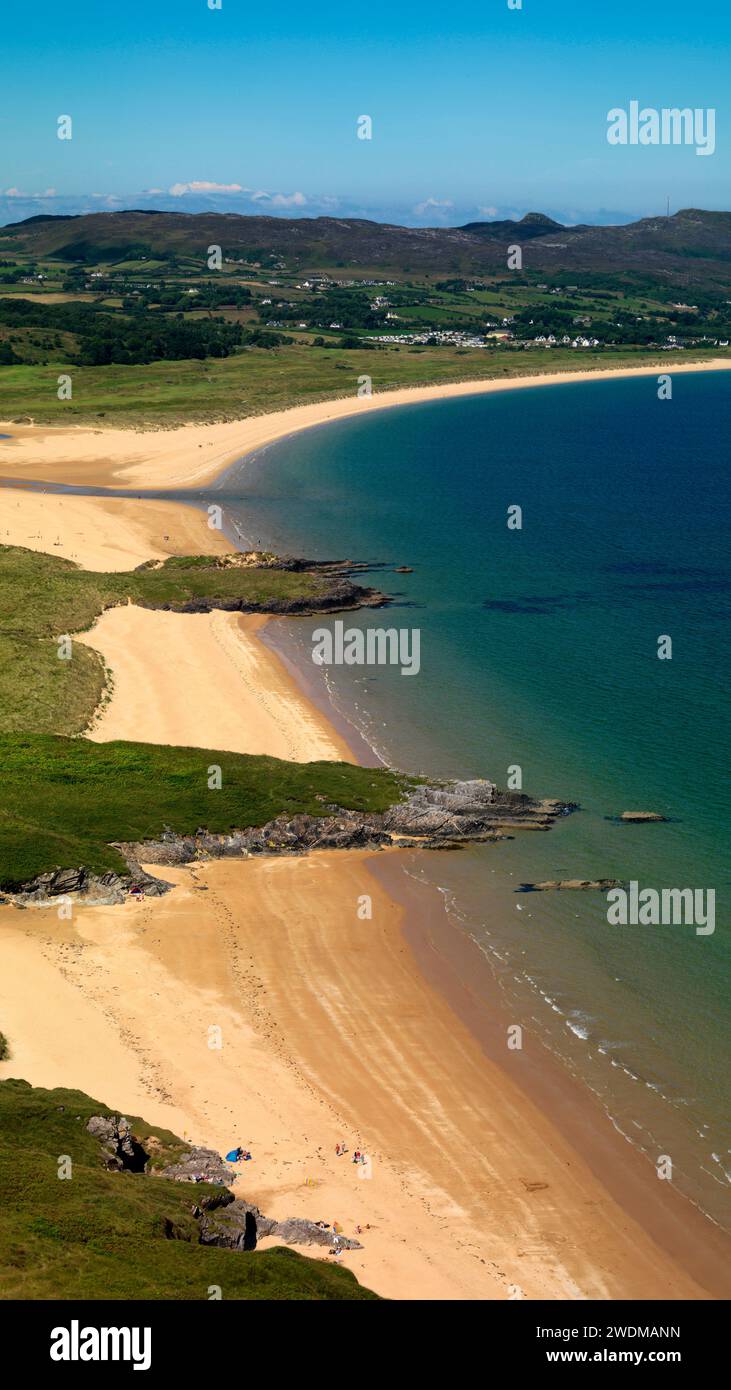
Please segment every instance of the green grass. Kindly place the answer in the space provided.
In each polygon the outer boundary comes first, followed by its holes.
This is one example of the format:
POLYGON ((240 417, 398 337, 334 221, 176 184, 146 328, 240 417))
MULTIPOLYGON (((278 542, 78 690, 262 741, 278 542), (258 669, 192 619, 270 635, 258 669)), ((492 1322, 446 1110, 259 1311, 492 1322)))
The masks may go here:
MULTIPOLYGON (((279 1300, 375 1300, 377 1296, 362 1287, 347 1269, 282 1248, 248 1254, 200 1246, 191 1206, 200 1190, 162 1178, 108 1172, 102 1165, 99 1142, 84 1128, 90 1116, 115 1113, 82 1093, 68 1090, 43 1091, 17 1079, 0 1082, 0 1181, 4 1198, 0 1207, 0 1299, 163 1300, 208 1300, 210 1285, 219 1285, 224 1299, 279 1300), (59 1156, 68 1155, 72 1161, 72 1178, 59 1179, 59 1156)), ((161 1142, 160 1158, 172 1159, 182 1144, 174 1135, 128 1116, 135 1135, 144 1142, 153 1133, 161 1142)), ((218 1189, 205 1187, 206 1196, 218 1189)))
POLYGON ((331 803, 346 809, 380 812, 401 799, 407 780, 389 771, 333 762, 291 763, 270 757, 119 741, 103 743, 45 735, 0 735, 0 887, 10 890, 53 868, 84 866, 92 872, 125 871, 125 862, 111 842, 156 839, 166 826, 179 833, 192 834, 201 826, 215 834, 263 825, 282 813, 324 815, 331 803), (219 790, 208 789, 208 768, 213 765, 221 767, 222 785, 219 790))
POLYGON ((280 603, 300 599, 307 602, 328 589, 326 576, 269 569, 226 567, 211 557, 172 557, 159 567, 118 573, 98 573, 83 570, 68 560, 18 547, 0 546, 0 733, 33 731, 75 734, 86 728, 105 688, 105 672, 99 655, 81 643, 73 643, 71 659, 59 659, 56 637, 88 629, 105 608, 129 601, 141 606, 181 610, 197 600, 212 608, 241 601, 251 610, 272 611, 280 603))
MULTIPOLYGON (((464 351, 436 347, 414 355, 406 347, 327 349, 297 344, 272 351, 252 349, 221 360, 160 362, 136 366, 70 367, 58 360, 46 366, 7 366, 0 373, 0 420, 28 417, 43 423, 99 422, 139 429, 142 425, 174 425, 189 421, 233 420, 321 400, 356 395, 359 375, 371 375, 375 392, 396 388, 524 374, 653 363, 667 368, 669 354, 630 348, 598 351, 495 349, 464 351), (73 377, 73 401, 63 402, 57 399, 57 377, 67 370, 73 377)), ((724 355, 719 349, 682 353, 684 362, 724 355)))
POLYGON ((390 772, 327 762, 304 765, 214 751, 119 742, 98 744, 67 736, 85 729, 105 690, 106 675, 100 656, 82 643, 72 642, 70 659, 60 659, 57 637, 88 628, 106 607, 131 600, 137 605, 179 609, 194 601, 213 607, 243 600, 248 607, 269 611, 279 601, 300 598, 308 601, 328 588, 327 576, 265 568, 245 568, 209 557, 172 557, 162 564, 122 573, 90 573, 59 557, 8 546, 0 548, 0 885, 11 890, 56 867, 86 867, 90 872, 125 871, 125 862, 111 842, 156 839, 167 826, 187 835, 202 826, 214 833, 259 826, 285 812, 322 814, 329 803, 356 810, 384 810, 401 796, 401 781, 390 772), (208 789, 208 767, 222 767, 222 789, 208 789))

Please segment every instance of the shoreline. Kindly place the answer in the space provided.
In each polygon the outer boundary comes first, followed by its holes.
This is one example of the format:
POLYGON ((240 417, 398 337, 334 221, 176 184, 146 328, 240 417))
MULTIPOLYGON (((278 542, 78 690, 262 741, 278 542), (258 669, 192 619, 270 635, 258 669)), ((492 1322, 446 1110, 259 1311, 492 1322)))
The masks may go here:
MULTIPOLYGON (((664 1254, 709 1291, 708 1297, 731 1297, 731 1237, 677 1187, 666 1182, 659 1187, 655 1171, 644 1153, 615 1127, 611 1117, 580 1079, 572 1075, 555 1055, 539 1042, 534 1056, 505 1050, 505 1029, 516 1020, 510 1017, 490 964, 476 943, 451 920, 442 897, 434 886, 419 883, 403 862, 412 855, 405 854, 374 856, 369 867, 371 873, 403 911, 401 932, 425 980, 461 1021, 492 1064, 499 1067, 508 1082, 545 1115, 560 1116, 562 1133, 612 1199, 648 1234, 664 1254)), ((307 671, 302 654, 277 628, 277 620, 270 620, 260 636, 287 665, 305 698, 313 701, 347 738, 354 753, 366 749, 374 766, 381 761, 354 723, 333 705, 326 687, 307 671)))
POLYGON ((257 449, 305 429, 376 410, 499 391, 656 375, 731 370, 731 357, 698 362, 671 362, 668 358, 655 364, 620 368, 601 368, 475 380, 410 388, 399 388, 365 397, 349 396, 223 423, 183 425, 174 429, 144 430, 82 426, 17 425, 0 421, 0 433, 9 432, 10 438, 0 442, 0 478, 19 479, 18 468, 38 480, 38 468, 45 470, 43 481, 77 485, 114 486, 132 491, 139 487, 191 490, 218 479, 226 468, 257 449))
POLYGON ((712 1297, 728 1298, 731 1292, 730 1241, 728 1233, 691 1202, 674 1184, 659 1183, 651 1164, 639 1148, 615 1128, 610 1116, 587 1089, 539 1040, 534 1051, 509 1051, 505 1044, 506 1030, 513 1022, 488 961, 472 939, 451 921, 443 899, 426 884, 419 883, 404 864, 383 858, 370 867, 375 878, 404 905, 404 935, 426 980, 442 995, 490 1059, 522 1093, 558 1124, 563 1135, 613 1199, 684 1272, 708 1289, 712 1297))
POLYGON ((34 1084, 76 1086, 99 1100, 224 1152, 235 1142, 247 1144, 255 1161, 238 1175, 234 1188, 276 1219, 298 1216, 340 1221, 347 1236, 362 1228, 362 1250, 344 1254, 344 1261, 367 1287, 396 1299, 700 1299, 717 1296, 674 1262, 608 1192, 564 1134, 562 1119, 541 1111, 486 1054, 440 990, 433 989, 404 934, 404 912, 379 879, 402 852, 351 851, 285 859, 204 862, 171 871, 176 893, 118 907, 85 907, 61 922, 53 909, 0 910, 0 1010, 7 1019, 15 1058, 0 1065, 0 1076, 22 1075, 34 1084), (372 1179, 334 1156, 335 1144, 343 1140, 372 1159, 372 1179), (356 905, 368 893, 372 917, 359 920, 356 905), (221 1048, 206 1045, 211 1024, 221 1029, 221 1048), (37 988, 17 990, 18 975, 37 988), (39 991, 43 998, 43 1021, 35 1010, 39 991))
MULTIPOLYGON (((564 1166, 582 1166, 582 1183, 589 1182, 590 1196, 584 1197, 587 1204, 595 1208, 602 1225, 602 1238, 606 1246, 601 1252, 588 1239, 583 1215, 565 1192, 563 1204, 551 1195, 549 1209, 562 1231, 565 1223, 575 1223, 575 1241, 571 1242, 570 1264, 578 1258, 579 1283, 572 1274, 559 1293, 561 1253, 544 1235, 536 1236, 534 1214, 524 1204, 513 1209, 509 1174, 491 1173, 490 1183, 496 1184, 509 1208, 508 1227, 519 1247, 522 1242, 530 1247, 531 1259, 536 1256, 540 1243, 539 1273, 549 1279, 549 1291, 528 1293, 533 1297, 719 1297, 718 1289, 729 1288, 720 1276, 717 1253, 718 1240, 711 1224, 680 1195, 667 1193, 661 1195, 650 1189, 654 1177, 648 1164, 611 1130, 611 1123, 587 1093, 562 1072, 565 1087, 560 1087, 562 1110, 572 1142, 566 1145, 566 1134, 560 1135, 548 1114, 551 1113, 547 1105, 536 1109, 536 1097, 544 1099, 549 1092, 542 1061, 538 1064, 535 1097, 500 1067, 500 1059, 491 1058, 482 1029, 485 1014, 484 1002, 480 1006, 473 981, 483 977, 487 997, 487 975, 481 977, 481 970, 490 971, 472 942, 461 940, 455 928, 446 923, 454 938, 453 942, 445 934, 444 922, 441 929, 429 937, 429 932, 443 907, 436 893, 430 893, 431 905, 420 909, 426 926, 420 921, 412 896, 405 886, 403 872, 391 854, 371 856, 364 870, 363 861, 368 856, 359 856, 358 852, 338 852, 331 867, 336 870, 325 893, 318 892, 316 906, 309 907, 313 922, 319 922, 321 912, 327 914, 333 932, 340 930, 337 911, 343 911, 343 882, 351 885, 348 911, 352 914, 354 892, 353 883, 366 886, 373 880, 382 889, 381 910, 389 925, 388 958, 394 967, 403 964, 401 956, 413 955, 421 981, 421 1000, 428 998, 428 1007, 423 1005, 422 1031, 410 1052, 394 1068, 384 1053, 378 1054, 389 1084, 384 1086, 384 1097, 390 1088, 401 1089, 405 1098, 410 1097, 409 1083, 404 1081, 403 1067, 417 1068, 419 1047, 430 1046, 430 1025, 433 1014, 452 1020, 443 1035, 443 1051, 450 1046, 451 1030, 458 1028, 462 1049, 474 1047, 493 1070, 498 1069, 502 1085, 493 1079, 491 1106, 504 1105, 513 1125, 520 1114, 520 1141, 511 1161, 521 1163, 530 1143, 542 1136, 541 1144, 530 1152, 538 1166, 544 1162, 543 1148, 549 1135, 551 1162, 558 1161, 556 1144, 564 1154, 564 1166), (619 1153, 616 1145, 624 1145, 635 1157, 620 1165, 622 1173, 639 1164, 643 1168, 631 1182, 631 1195, 618 1190, 622 1186, 601 1154, 602 1144, 612 1153, 619 1153), (610 1247, 612 1251, 612 1292, 595 1291, 601 1289, 601 1278, 607 1278, 604 1262, 610 1247), (654 1295, 643 1293, 635 1266, 641 1260, 647 1285, 659 1290, 654 1295), (699 1238, 697 1220, 707 1227, 713 1238, 707 1237, 708 1251, 703 1250, 704 1240, 699 1238), (605 1126, 605 1135, 597 1140, 593 1116, 605 1126), (583 1130, 591 1130, 592 1144, 582 1144, 583 1130), (573 1087, 573 1118, 566 1094, 573 1087), (672 1211, 670 1197, 683 1207, 672 1211), (651 1211, 650 1234, 647 1234, 648 1211, 651 1211), (471 947, 467 955, 460 955, 465 946, 471 947), (436 936, 439 937, 439 949, 435 947, 436 936), (692 1263, 693 1273, 685 1266, 692 1263), (587 1125, 587 1119, 592 1116, 592 1123, 587 1125), (515 1224, 520 1212, 520 1224, 515 1224)), ((35 547, 82 560, 89 568, 132 568, 131 560, 138 564, 145 558, 161 558, 168 553, 185 553, 192 540, 198 545, 197 535, 206 541, 206 550, 231 549, 221 535, 206 528, 205 513, 178 503, 124 498, 60 497, 52 494, 23 492, 20 488, 4 493, 11 498, 18 515, 9 518, 15 526, 15 534, 24 534, 25 540, 11 543, 34 544, 35 547), (59 504, 67 506, 66 514, 59 519, 59 504), (67 528, 62 539, 59 533, 61 524, 67 528), (71 522, 79 530, 72 533, 69 529, 71 522), (183 527, 182 512, 188 517, 183 527), (49 542, 55 527, 55 539, 49 542)), ((112 702, 101 716, 106 723, 106 733, 100 728, 97 737, 132 737, 130 733, 113 733, 108 729, 121 727, 112 722, 123 714, 140 739, 140 719, 150 741, 186 742, 177 736, 186 727, 189 736, 192 725, 185 724, 188 713, 195 720, 195 709, 188 709, 187 698, 179 698, 177 707, 171 707, 174 685, 164 686, 160 669, 168 668, 168 677, 173 680, 176 663, 186 650, 187 639, 181 628, 173 633, 173 624, 164 623, 167 634, 161 630, 150 634, 148 643, 143 643, 139 615, 147 610, 130 608, 110 609, 105 617, 111 620, 105 627, 120 624, 124 628, 100 648, 114 670, 114 662, 132 655, 146 666, 152 687, 157 687, 157 700, 143 699, 137 712, 130 703, 130 692, 136 682, 132 665, 125 675, 126 698, 121 685, 117 705, 112 702), (126 700, 126 711, 119 707, 126 700)), ((217 1143, 225 1107, 223 1096, 215 1119, 203 1102, 193 1118, 181 1104, 179 1109, 182 1120, 175 1121, 167 1112, 164 1122, 145 1097, 155 1094, 155 1086, 150 1091, 150 1074, 157 1075, 159 1096, 167 1095, 169 1090, 165 1067, 176 1069, 177 1062, 168 1052, 155 1059, 153 1038, 148 1037, 143 1052, 118 1040, 117 1067, 122 1095, 114 1095, 110 1082, 104 1095, 92 1089, 95 1072, 91 1059, 85 1056, 84 1027, 79 1023, 80 1035, 63 1038, 68 1069, 76 1068, 72 1076, 66 1075, 63 1082, 54 1082, 47 1079, 55 1074, 52 1053, 29 1064, 35 1072, 36 1083, 77 1085, 113 1105, 120 1105, 174 1129, 181 1122, 197 1125, 196 1140, 217 1143), (141 1062, 140 1056, 147 1055, 149 1067, 141 1062), (78 1078, 89 1075, 89 1086, 78 1078)), ((370 1279, 382 1279, 383 1283, 370 1283, 379 1292, 391 1289, 390 1297, 505 1297, 504 1282, 484 1270, 476 1287, 467 1273, 469 1261, 480 1257, 464 1254, 461 1245, 459 1259, 449 1263, 448 1250, 454 1237, 448 1236, 446 1244, 442 1241, 441 1227, 448 1222, 435 1221, 425 1232, 418 1264, 393 1266, 391 1253, 383 1252, 381 1237, 374 1241, 381 1263, 370 1276, 371 1258, 365 1253, 363 1266, 347 1261, 366 1285, 370 1279), (438 1279, 427 1267, 431 1263, 429 1242, 439 1227, 438 1258, 441 1261, 438 1279), (413 1289, 417 1284, 422 1291, 413 1295, 403 1293, 403 1281, 408 1278, 413 1289), (491 1292, 465 1292, 466 1289, 490 1287, 491 1292), (452 1280, 463 1292, 451 1295, 452 1280)), ((343 748, 348 749, 351 760, 362 761, 367 746, 343 714, 335 717, 331 708, 326 710, 324 699, 318 701, 316 682, 307 680, 291 654, 282 649, 287 645, 278 642, 273 619, 255 619, 246 634, 255 667, 257 660, 263 663, 262 650, 270 664, 269 671, 279 671, 279 679, 289 682, 289 697, 293 701, 289 711, 291 725, 292 709, 298 703, 301 717, 300 734, 313 719, 321 735, 324 727, 331 739, 331 752, 319 756, 344 756, 343 748)), ((292 972, 292 950, 297 945, 296 930, 308 924, 306 916, 292 923, 291 906, 285 909, 282 900, 272 900, 266 881, 276 875, 290 882, 289 893, 303 893, 307 900, 306 886, 311 877, 307 866, 319 861, 312 855, 298 860, 279 861, 287 868, 274 868, 275 861, 256 861, 262 872, 258 924, 264 921, 271 930, 273 923, 290 933, 290 951, 279 955, 278 970, 281 972, 278 1015, 273 1015, 264 1030, 256 1035, 255 1050, 263 1076, 268 1064, 274 1069, 278 1055, 276 1038, 281 1038, 286 1009, 287 1028, 294 1029, 289 1003, 282 992, 288 981, 293 989, 301 987, 292 972)), ((404 1020, 407 1034, 410 996, 394 994, 389 1010, 379 1017, 379 1006, 388 990, 396 988, 385 976, 378 975, 383 968, 377 956, 370 955, 370 965, 366 968, 366 956, 357 968, 366 969, 367 980, 376 980, 380 988, 370 997, 367 988, 357 1007, 355 997, 360 987, 357 973, 350 980, 354 998, 349 1013, 354 1015, 351 1023, 361 1047, 375 1021, 382 1025, 382 1049, 385 1041, 392 1048, 401 1040, 388 1031, 393 1019, 404 1020)), ((200 957, 195 924, 201 916, 197 905, 193 924, 183 929, 188 932, 188 957, 174 939, 166 941, 170 956, 165 963, 166 974, 163 993, 177 999, 183 984, 189 985, 203 963, 208 968, 208 956, 200 957)), ((121 941, 130 931, 130 913, 126 908, 97 909, 79 904, 78 925, 67 930, 83 935, 86 930, 96 932, 99 923, 99 935, 93 940, 93 951, 104 953, 112 941, 121 941), (100 913, 119 913, 119 920, 99 916, 100 913)), ((237 931, 239 911, 246 911, 240 887, 255 875, 238 877, 239 889, 230 886, 219 900, 231 951, 228 968, 230 972, 228 1010, 236 1006, 231 979, 237 984, 242 980, 241 963, 245 956, 245 943, 237 931)), ((304 1092, 319 1087, 321 1103, 327 1104, 328 1091, 335 1085, 335 1076, 339 1073, 338 1038, 330 1036, 317 1065, 321 1068, 317 1078, 315 1064, 310 1060, 310 1070, 301 1070, 292 1104, 304 1102, 304 1092)), ((170 913, 171 932, 168 935, 175 936, 190 909, 190 899, 200 904, 194 880, 215 875, 215 866, 194 865, 190 870, 174 871, 180 887, 165 900, 170 913)), ((35 967, 49 966, 49 949, 58 978, 48 976, 48 989, 59 990, 75 974, 72 968, 78 943, 75 937, 62 950, 59 943, 51 949, 48 943, 36 953, 35 967)), ((232 685, 219 680, 222 659, 211 647, 208 674, 210 678, 202 703, 206 712, 205 724, 232 703, 232 685)), ((139 940, 130 945, 127 978, 130 990, 134 991, 135 1007, 140 1009, 138 1027, 141 1028, 145 1004, 149 1005, 143 953, 149 944, 139 940), (135 983, 136 975, 143 976, 142 984, 135 983)), ((283 1206, 274 1211, 272 1203, 280 1203, 289 1192, 287 1185, 252 1189, 261 1196, 260 1205, 269 1215, 282 1216, 295 1214, 283 1206)), ((462 1082, 456 1056, 449 1084, 439 1097, 443 1122, 456 1123, 452 1091, 462 1082)), ((86 1003, 93 1009, 87 1018, 88 1027, 102 1027, 94 1009, 102 1004, 100 994, 95 993, 91 977, 85 980, 86 1003)), ((267 700, 267 681, 260 671, 250 672, 249 679, 255 701, 267 700)), ((240 750, 270 752, 273 733, 272 723, 261 725, 256 746, 240 750)), ((303 1068, 309 1045, 304 1032, 297 1033, 296 1065, 303 1068)), ((418 1193, 418 1153, 411 1148, 406 1167, 418 1193)), ((483 384, 475 389, 508 389, 515 385, 538 384, 528 379, 483 384)), ((401 1231, 400 1211, 391 1213, 393 1231, 390 1234, 397 1243, 409 1243, 401 1231)), ((319 978, 316 965, 310 976, 310 1012, 318 1007, 316 986, 319 978)), ((453 1191, 447 1188, 439 1192, 438 1200, 446 1212, 455 1209, 453 1191)), ((33 913, 33 927, 14 921, 26 941, 35 937, 34 929, 39 918, 33 913)), ((485 1177, 475 1170, 476 1189, 488 1203, 494 1189, 484 1192, 485 1177)), ((416 1102, 424 1100, 424 1077, 413 1088, 416 1112, 423 1114, 416 1102)), ((480 1121, 490 1131, 490 1143, 495 1143, 495 1133, 492 1131, 492 1109, 481 1114, 480 1121)), ((235 740, 240 733, 230 721, 222 734, 227 741, 235 740)), ((356 1104, 366 1103, 363 1079, 353 1092, 356 1104)), ((462 1192, 464 1181, 450 1163, 450 1180, 462 1192)), ((331 989, 340 990, 341 980, 337 968, 331 965, 331 989)), ((630 372, 610 372, 603 375, 653 374, 654 367, 630 372)), ((224 866, 230 872, 247 869, 247 860, 224 866)), ((12 1059, 1 1067, 0 1075, 15 1075, 12 1059)), ((253 923, 247 929, 254 933, 249 943, 255 952, 259 949, 253 923)), ((272 972, 266 988, 272 993, 276 984, 276 971, 272 972)), ((179 1079, 178 1096, 193 1088, 179 1079)), ((382 1155, 385 1165, 395 1162, 384 1147, 382 1155)), ((480 1128, 475 1129, 469 1142, 479 1144, 480 1128)), ((104 1019, 109 1017, 111 994, 102 1011, 104 1019)), ((114 972, 113 950, 107 960, 107 970, 114 972)), ((157 619, 193 616, 172 614, 154 615, 157 619)), ((84 639, 100 649, 94 639, 95 628, 84 639)), ((21 950, 17 978, 24 979, 21 950)), ((340 1202, 340 1187, 335 1188, 332 1200, 340 1202)), ((554 384, 555 378, 540 378, 540 384, 554 384)), ((152 931, 157 919, 151 918, 146 932, 152 931)), ((346 402, 351 407, 340 414, 355 413, 352 402, 346 402)), ((389 1189, 393 1200, 398 1200, 396 1188, 389 1189)), ((4 925, 7 913, 14 909, 1 909, 4 925)), ((379 406, 397 404, 396 401, 379 402, 379 406)), ((333 1133, 331 1148, 341 1135, 333 1133)), ((712 370, 706 363, 695 370, 712 370)), ((308 1018, 302 1017, 302 1029, 306 1029, 308 1018)), ((495 1231, 490 1231, 485 1238, 495 1239, 495 1231)), ((409 1213, 415 1213, 416 1207, 408 1204, 409 1213)), ((464 1157, 459 1168, 469 1166, 464 1157)), ((224 967, 217 962, 214 974, 224 967)), ((44 917, 56 917, 52 912, 42 914, 44 917)), ((367 1060, 367 1047, 360 1061, 367 1060)), ((559 1183, 559 1168, 553 1181, 559 1183)), ((241 458, 240 448, 232 457, 241 458)), ((85 947, 80 956, 91 954, 85 947)), ((214 884, 203 884, 210 892, 214 884)), ((201 980, 195 979, 200 994, 201 980)), ((560 1247, 566 1241, 555 1238, 560 1247)), ((392 1115, 393 1127, 399 1117, 392 1115)), ((257 960, 256 954, 249 955, 251 961, 257 960)), ((244 1018, 236 1025, 244 1028, 244 1018)), ((570 379, 577 380, 578 374, 571 374, 570 379)), ((235 1077, 230 1078, 231 1086, 236 1084, 235 1077)), ((310 424, 326 423, 315 419, 310 424)), ((304 1195, 297 1193, 298 1204, 304 1195)), ((197 656, 197 644, 191 644, 197 656)), ((226 660, 232 666, 229 651, 226 660)), ((554 1070, 559 1065, 551 1059, 554 1070)), ((46 1041, 50 1050, 52 1038, 46 1041)), ((501 1239, 505 1233, 498 1227, 501 1239)), ((479 1221, 478 1213, 471 1219, 479 1221)), ((291 426, 284 432, 293 433, 291 426)), ((492 1006, 493 994, 488 994, 492 1006)), ((410 1122, 416 1123, 413 1113, 410 1122)), ((310 1214, 303 1208, 301 1214, 310 1214)), ((206 735, 206 747, 210 738, 206 735)), ((587 379, 586 373, 580 379, 587 379)))

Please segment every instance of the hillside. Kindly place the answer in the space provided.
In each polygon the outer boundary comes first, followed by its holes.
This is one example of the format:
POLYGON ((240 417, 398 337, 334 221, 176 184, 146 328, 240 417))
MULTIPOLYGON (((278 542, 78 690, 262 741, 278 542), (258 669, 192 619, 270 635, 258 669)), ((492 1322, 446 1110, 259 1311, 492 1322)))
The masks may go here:
POLYGON ((133 425, 228 419, 354 394, 369 383, 374 391, 527 373, 661 364, 671 352, 699 362, 728 354, 731 341, 731 215, 690 209, 668 218, 645 219, 629 226, 562 226, 538 212, 513 221, 480 222, 454 228, 408 228, 356 219, 284 219, 212 213, 126 212, 37 218, 0 229, 0 421, 69 423, 104 420, 133 425), (522 249, 521 266, 507 254, 510 247, 522 249))
MULTIPOLYGON (((98 1138, 86 1128, 91 1117, 112 1117, 108 1107, 75 1090, 33 1088, 23 1080, 0 1081, 0 1178, 4 1198, 0 1212, 0 1299, 101 1299, 208 1300, 217 1286, 228 1300, 375 1300, 378 1296, 361 1287, 350 1271, 324 1259, 308 1259, 285 1247, 246 1252, 200 1244, 203 1227, 193 1208, 226 1201, 226 1187, 175 1181, 141 1172, 108 1170, 98 1138), (71 1162, 70 1178, 61 1181, 60 1159, 66 1156, 71 1162)), ((154 1155, 155 1166, 178 1162, 189 1147, 172 1134, 130 1116, 131 1133, 154 1155)))
POLYGON ((132 211, 64 217, 41 217, 0 228, 0 249, 83 264, 129 256, 203 256, 209 245, 221 245, 225 256, 247 260, 284 259, 290 267, 303 270, 327 267, 425 273, 459 272, 482 273, 504 268, 508 244, 530 245, 530 267, 548 272, 599 271, 658 273, 688 284, 727 281, 731 259, 731 213, 686 209, 668 217, 647 218, 626 226, 564 226, 535 212, 518 221, 478 222, 455 228, 409 228, 358 219, 318 218, 289 219, 214 213, 193 214, 132 211))

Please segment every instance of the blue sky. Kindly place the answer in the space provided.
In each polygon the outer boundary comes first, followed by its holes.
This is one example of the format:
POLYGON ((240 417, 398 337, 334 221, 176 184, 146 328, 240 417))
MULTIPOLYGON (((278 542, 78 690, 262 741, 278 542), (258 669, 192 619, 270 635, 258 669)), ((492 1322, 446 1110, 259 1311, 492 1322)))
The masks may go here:
POLYGON ((54 190, 43 210, 65 210, 82 194, 84 206, 147 205, 213 206, 305 216, 327 211, 428 224, 543 210, 573 222, 586 216, 641 215, 687 206, 729 207, 731 164, 727 135, 731 127, 731 5, 728 0, 643 4, 641 0, 523 0, 522 10, 508 9, 508 0, 449 5, 440 0, 345 3, 253 5, 250 0, 223 0, 221 11, 208 9, 207 0, 63 0, 37 0, 33 5, 6 4, 3 17, 3 77, 0 99, 0 213, 37 209, 31 196, 54 190), (636 98, 642 105, 716 108, 716 153, 704 158, 688 147, 611 148, 606 141, 607 112, 636 98), (364 113, 373 117, 373 140, 356 139, 356 119, 364 113), (73 115, 73 140, 55 138, 59 114, 73 115))

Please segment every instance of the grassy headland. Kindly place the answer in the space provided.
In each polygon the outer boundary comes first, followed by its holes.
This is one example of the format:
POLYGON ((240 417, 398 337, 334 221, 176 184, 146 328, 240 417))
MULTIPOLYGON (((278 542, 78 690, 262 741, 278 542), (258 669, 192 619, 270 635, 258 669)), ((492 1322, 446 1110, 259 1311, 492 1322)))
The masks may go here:
MULTIPOLYGON (((91 1115, 111 1116, 109 1108, 78 1091, 33 1089, 26 1081, 12 1080, 0 1082, 0 1179, 4 1196, 0 1214, 0 1299, 126 1299, 207 1300, 210 1286, 219 1285, 226 1299, 307 1300, 376 1299, 346 1268, 303 1257, 286 1247, 248 1253, 203 1246, 198 1242, 199 1229, 191 1210, 193 1193, 200 1195, 201 1188, 139 1173, 117 1174, 103 1167, 99 1142, 85 1127, 91 1115), (59 1179, 59 1155, 68 1155, 73 1163, 71 1180, 59 1179)), ((135 1136, 144 1142, 154 1133, 156 1162, 173 1162, 183 1146, 175 1135, 128 1116, 135 1136)), ((205 1196, 224 1190, 206 1185, 205 1196)))
POLYGON ((111 843, 158 838, 166 827, 180 834, 193 834, 200 826, 217 835, 235 829, 261 826, 282 813, 326 816, 329 804, 356 811, 383 811, 401 799, 406 781, 389 771, 336 762, 292 763, 265 756, 127 742, 102 743, 36 734, 0 735, 0 888, 12 889, 51 869, 83 866, 93 873, 127 872, 126 862, 111 843), (221 769, 221 789, 208 789, 208 770, 213 764, 221 769))
POLYGON ((103 694, 106 679, 100 656, 81 643, 73 644, 70 659, 59 659, 58 637, 87 629, 107 607, 130 602, 140 606, 183 611, 238 607, 247 612, 278 612, 295 605, 302 609, 320 604, 333 590, 333 579, 325 572, 296 571, 240 564, 241 557, 174 557, 127 572, 101 573, 83 570, 68 560, 18 547, 0 546, 0 733, 33 731, 74 734, 84 731, 103 694))
POLYGON ((106 676, 100 656, 82 643, 72 643, 70 659, 59 659, 58 636, 88 628, 106 607, 129 601, 138 605, 177 610, 243 606, 254 611, 276 611, 282 603, 313 603, 331 593, 333 580, 328 574, 243 565, 240 557, 175 557, 127 572, 99 573, 82 570, 71 561, 16 547, 0 548, 0 887, 19 886, 45 870, 83 866, 92 872, 126 869, 123 858, 110 843, 158 837, 165 827, 189 835, 202 825, 213 833, 260 825, 284 812, 322 814, 329 803, 353 810, 382 811, 400 797, 400 781, 389 772, 330 762, 302 764, 214 751, 118 742, 98 743, 58 735, 78 734, 87 726, 105 688, 106 676), (222 767, 222 788, 209 791, 207 769, 212 763, 222 767))

